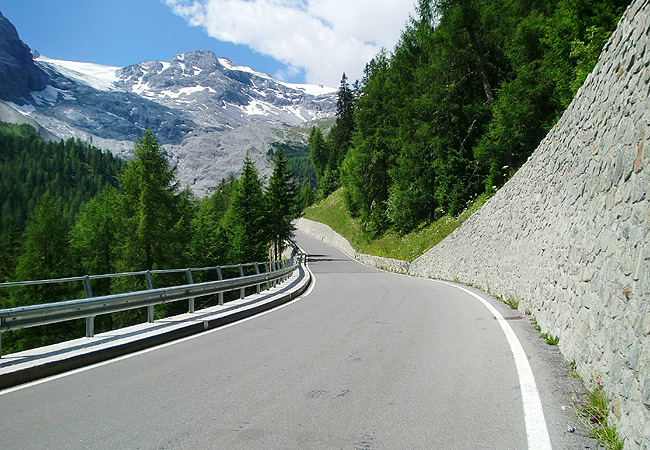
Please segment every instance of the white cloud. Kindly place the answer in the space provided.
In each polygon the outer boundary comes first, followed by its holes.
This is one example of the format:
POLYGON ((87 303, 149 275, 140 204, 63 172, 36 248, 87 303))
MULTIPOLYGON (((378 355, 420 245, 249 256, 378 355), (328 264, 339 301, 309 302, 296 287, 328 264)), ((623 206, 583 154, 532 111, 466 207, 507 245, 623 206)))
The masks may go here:
POLYGON ((308 83, 337 86, 344 71, 350 80, 361 78, 364 65, 379 52, 381 46, 391 50, 397 42, 410 14, 414 11, 413 0, 162 0, 178 15, 186 19, 190 25, 203 27, 209 35, 219 40, 245 45, 262 54, 270 56, 287 65, 287 69, 276 74, 281 76, 304 71, 308 83))

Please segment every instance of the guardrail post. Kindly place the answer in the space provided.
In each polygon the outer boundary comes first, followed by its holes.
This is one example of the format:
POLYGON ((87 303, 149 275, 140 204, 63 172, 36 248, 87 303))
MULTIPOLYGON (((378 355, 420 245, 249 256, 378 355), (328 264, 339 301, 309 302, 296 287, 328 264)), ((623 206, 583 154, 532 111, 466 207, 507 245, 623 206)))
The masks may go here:
MULTIPOLYGON (((0 359, 2 355, 2 336, 3 332, 0 332, 0 359)), ((0 319, 0 323, 1 325, 1 321, 0 319)))
MULTIPOLYGON (((260 294, 261 290, 261 284, 257 284, 259 285, 256 285, 256 293, 259 294, 260 294)), ((259 267, 257 262, 256 261, 255 266, 256 274, 259 275, 260 273, 259 267)))
MULTIPOLYGON (((276 261, 274 260, 273 259, 270 263, 270 268, 271 272, 275 272, 276 270, 276 261)), ((271 287, 275 287, 277 283, 275 279, 272 279, 271 282, 271 287)))
MULTIPOLYGON (((223 292, 219 292, 218 295, 218 305, 221 306, 223 305, 224 301, 224 296, 223 292)), ((221 271, 221 267, 216 267, 218 279, 219 281, 223 280, 222 272, 221 271)))
MULTIPOLYGON (((238 265, 239 273, 240 277, 244 278, 244 274, 242 264, 240 264, 238 265)), ((240 299, 244 299, 245 297, 245 288, 240 288, 240 299)))
MULTIPOLYGON (((151 306, 147 306, 147 319, 149 323, 153 323, 154 321, 154 305, 149 305, 151 306)), ((152 290, 153 286, 150 269, 145 272, 145 276, 147 285, 147 289, 152 290)))
MULTIPOLYGON (((193 297, 189 299, 189 303, 188 307, 189 309, 188 313, 194 313, 195 311, 195 301, 194 297, 193 297)), ((190 267, 186 269, 188 283, 193 285, 193 279, 190 267)))
MULTIPOLYGON (((86 317, 86 337, 94 337, 94 316, 86 317)), ((87 299, 93 297, 92 289, 90 283, 90 279, 88 275, 85 275, 83 280, 85 295, 87 299)))
MULTIPOLYGON (((265 273, 269 273, 271 271, 270 262, 268 263, 266 262, 265 261, 264 266, 265 273)), ((267 290, 270 289, 271 285, 270 281, 268 281, 267 280, 266 285, 267 290)))

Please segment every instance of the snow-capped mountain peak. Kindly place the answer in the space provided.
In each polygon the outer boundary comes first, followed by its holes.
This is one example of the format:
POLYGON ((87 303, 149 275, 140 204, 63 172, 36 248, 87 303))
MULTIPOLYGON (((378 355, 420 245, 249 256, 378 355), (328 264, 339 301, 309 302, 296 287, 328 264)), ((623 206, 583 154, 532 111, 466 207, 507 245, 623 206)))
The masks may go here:
MULTIPOLYGON (((49 58, 40 54, 35 60, 56 68, 58 72, 69 78, 98 90, 106 91, 120 89, 155 98, 157 93, 164 97, 177 98, 184 93, 197 92, 214 89, 207 86, 201 86, 197 84, 188 91, 189 86, 182 86, 175 90, 160 90, 154 85, 149 88, 148 82, 153 76, 191 78, 199 76, 206 71, 213 75, 216 70, 223 68, 222 72, 232 72, 251 75, 255 78, 261 79, 314 97, 331 95, 338 90, 329 86, 293 83, 284 82, 276 80, 267 74, 253 70, 249 67, 237 65, 224 57, 217 57, 210 51, 196 51, 185 54, 178 55, 169 62, 157 61, 147 61, 123 68, 92 63, 69 61, 49 58), (172 72, 166 74, 171 68, 172 72)), ((241 81, 243 76, 230 76, 241 81)))
POLYGON ((336 110, 336 90, 332 88, 280 82, 267 75, 216 56, 210 51, 194 51, 175 56, 169 61, 147 61, 121 68, 82 62, 63 61, 39 55, 21 41, 15 28, 0 12, 0 102, 0 120, 26 121, 35 125, 51 139, 79 138, 124 157, 131 156, 134 142, 149 128, 157 137, 168 157, 177 168, 181 183, 190 187, 198 194, 209 193, 227 173, 240 171, 246 153, 255 160, 263 176, 270 174, 273 165, 268 153, 278 142, 305 145, 312 120, 332 118, 336 110))
MULTIPOLYGON (((256 160, 263 175, 271 170, 272 162, 266 155, 273 142, 284 141, 284 134, 291 127, 315 120, 333 117, 336 109, 336 88, 281 82, 268 75, 217 57, 211 51, 194 51, 175 56, 169 61, 146 61, 122 68, 90 63, 58 60, 36 54, 33 63, 45 79, 45 86, 20 95, 21 102, 6 103, 14 110, 34 121, 57 138, 81 138, 126 157, 130 155, 134 142, 146 128, 152 130, 177 168, 180 181, 200 194, 210 192, 227 173, 240 170, 243 157, 248 154, 256 160)), ((305 135, 296 139, 307 141, 305 135)))
POLYGON ((321 85, 290 83, 275 80, 267 74, 255 71, 249 67, 236 65, 226 58, 221 57, 217 59, 221 65, 230 70, 250 73, 259 77, 273 80, 289 88, 293 89, 300 90, 310 95, 316 96, 332 94, 337 92, 337 88, 321 85))

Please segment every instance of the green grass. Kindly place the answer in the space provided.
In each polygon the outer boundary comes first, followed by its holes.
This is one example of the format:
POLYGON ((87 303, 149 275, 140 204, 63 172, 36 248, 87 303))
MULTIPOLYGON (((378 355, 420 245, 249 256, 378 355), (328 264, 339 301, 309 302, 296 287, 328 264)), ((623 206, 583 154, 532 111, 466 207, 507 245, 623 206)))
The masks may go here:
POLYGON ((408 261, 412 261, 440 242, 466 220, 486 202, 487 196, 483 195, 479 197, 462 213, 458 217, 446 216, 432 223, 423 225, 416 230, 408 234, 390 233, 375 239, 369 238, 364 232, 361 224, 350 216, 344 204, 343 195, 343 190, 339 189, 321 202, 307 209, 304 214, 305 218, 329 225, 332 229, 347 239, 355 250, 362 253, 408 261))

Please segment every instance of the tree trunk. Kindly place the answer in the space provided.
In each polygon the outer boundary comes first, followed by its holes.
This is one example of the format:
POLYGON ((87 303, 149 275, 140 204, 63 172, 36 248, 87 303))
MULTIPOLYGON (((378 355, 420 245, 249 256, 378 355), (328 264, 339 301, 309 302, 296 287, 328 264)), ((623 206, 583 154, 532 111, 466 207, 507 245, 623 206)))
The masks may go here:
POLYGON ((493 97, 491 89, 485 68, 480 54, 477 40, 473 29, 471 25, 468 25, 466 28, 469 34, 470 40, 475 56, 479 71, 482 81, 486 97, 486 102, 489 104, 493 102, 493 97))

